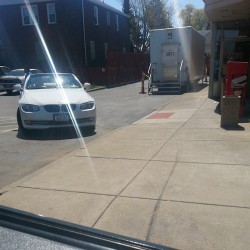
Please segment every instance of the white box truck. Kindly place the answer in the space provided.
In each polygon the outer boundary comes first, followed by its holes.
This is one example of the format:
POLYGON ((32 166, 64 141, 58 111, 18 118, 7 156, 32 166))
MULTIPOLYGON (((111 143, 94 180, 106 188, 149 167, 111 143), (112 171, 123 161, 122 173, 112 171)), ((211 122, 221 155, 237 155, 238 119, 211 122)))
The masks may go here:
POLYGON ((205 45, 205 38, 197 31, 188 25, 187 27, 174 28, 158 29, 151 30, 150 35, 150 49, 151 71, 149 82, 149 92, 154 92, 158 91, 167 92, 180 92, 185 91, 199 83, 197 82, 204 78, 204 67, 205 45))

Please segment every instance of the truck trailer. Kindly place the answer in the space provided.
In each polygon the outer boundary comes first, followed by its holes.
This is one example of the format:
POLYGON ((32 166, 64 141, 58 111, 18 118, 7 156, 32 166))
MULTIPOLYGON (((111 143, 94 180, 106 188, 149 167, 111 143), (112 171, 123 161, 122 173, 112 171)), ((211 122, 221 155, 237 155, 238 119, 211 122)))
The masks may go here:
POLYGON ((150 54, 151 66, 149 82, 149 92, 153 93, 156 92, 164 92, 169 93, 184 92, 198 84, 199 80, 204 79, 204 67, 205 45, 205 38, 197 31, 188 25, 187 27, 174 28, 158 29, 151 30, 150 35, 150 54))

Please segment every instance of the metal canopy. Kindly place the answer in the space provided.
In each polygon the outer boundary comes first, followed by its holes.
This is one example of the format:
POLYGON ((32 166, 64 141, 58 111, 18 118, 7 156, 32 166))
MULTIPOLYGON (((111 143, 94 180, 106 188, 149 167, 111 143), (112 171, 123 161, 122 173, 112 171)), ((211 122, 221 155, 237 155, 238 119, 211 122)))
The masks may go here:
POLYGON ((234 21, 238 21, 243 20, 248 23, 249 26, 250 22, 250 1, 248 0, 202 0, 205 4, 205 8, 204 9, 209 19, 213 22, 221 22, 234 21))

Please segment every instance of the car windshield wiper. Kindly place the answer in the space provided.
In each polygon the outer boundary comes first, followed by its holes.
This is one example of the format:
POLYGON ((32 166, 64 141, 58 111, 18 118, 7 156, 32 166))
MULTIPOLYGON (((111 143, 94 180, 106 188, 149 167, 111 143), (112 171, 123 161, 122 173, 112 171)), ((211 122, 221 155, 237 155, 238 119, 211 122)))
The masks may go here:
MULTIPOLYGON (((142 241, 135 239, 91 228, 54 219, 44 217, 36 215, 0 205, 0 230, 5 228, 14 230, 21 233, 25 233, 30 235, 34 235, 40 238, 47 239, 49 244, 52 244, 50 248, 53 248, 53 241, 59 243, 73 247, 83 249, 122 249, 120 250, 141 249, 157 250, 164 249, 169 250, 174 248, 166 247, 151 243, 142 241)), ((11 238, 11 243, 15 244, 15 238, 11 238)), ((35 242, 32 243, 32 236, 30 242, 34 248, 35 242)), ((17 240, 20 245, 20 237, 17 237, 17 240)), ((27 237, 23 239, 27 242, 27 237)), ((35 238, 33 238, 34 242, 35 238)))

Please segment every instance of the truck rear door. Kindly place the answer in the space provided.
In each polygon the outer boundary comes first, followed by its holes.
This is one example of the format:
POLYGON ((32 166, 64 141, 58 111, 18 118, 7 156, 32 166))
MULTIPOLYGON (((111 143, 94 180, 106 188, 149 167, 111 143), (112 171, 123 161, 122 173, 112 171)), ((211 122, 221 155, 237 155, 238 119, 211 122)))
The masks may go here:
POLYGON ((162 45, 162 67, 163 73, 162 71, 163 81, 178 81, 179 76, 178 75, 178 68, 179 62, 178 64, 179 56, 179 45, 174 44, 172 45, 162 45))

